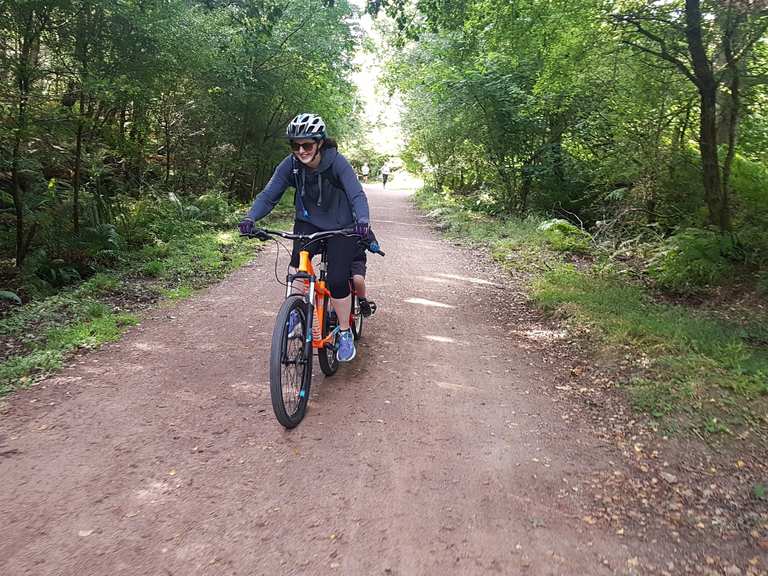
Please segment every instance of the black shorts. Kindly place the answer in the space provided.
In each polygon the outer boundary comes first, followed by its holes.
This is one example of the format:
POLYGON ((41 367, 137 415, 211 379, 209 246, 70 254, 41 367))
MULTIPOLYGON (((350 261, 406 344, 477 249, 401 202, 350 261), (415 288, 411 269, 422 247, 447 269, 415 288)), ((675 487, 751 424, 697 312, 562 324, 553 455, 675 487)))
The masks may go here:
MULTIPOLYGON (((328 260, 327 275, 327 284, 333 298, 339 299, 344 298, 350 294, 349 283, 353 260, 359 256, 360 250, 358 237, 334 236, 326 239, 328 260)), ((311 234, 322 230, 307 222, 297 220, 294 224, 294 233, 301 234, 311 234)), ((294 240, 291 260, 291 264, 295 269, 299 264, 299 253, 303 248, 304 242, 294 240)), ((320 253, 322 242, 314 242, 307 247, 311 255, 320 253)))
POLYGON ((364 248, 360 254, 354 259, 351 265, 351 273, 354 277, 354 275, 359 275, 365 277, 367 269, 367 257, 364 248))

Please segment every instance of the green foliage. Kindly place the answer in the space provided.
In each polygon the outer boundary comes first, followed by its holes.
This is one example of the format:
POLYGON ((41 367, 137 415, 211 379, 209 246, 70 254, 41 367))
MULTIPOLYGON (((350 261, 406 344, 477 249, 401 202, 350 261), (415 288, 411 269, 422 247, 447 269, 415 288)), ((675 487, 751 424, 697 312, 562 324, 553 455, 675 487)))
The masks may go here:
POLYGON ((62 365, 63 353, 59 350, 36 350, 22 356, 16 356, 0 364, 0 395, 5 394, 31 382, 30 374, 50 373, 58 369, 62 365))
POLYGON ((85 297, 93 290, 93 286, 88 286, 83 289, 50 298, 37 303, 30 304, 0 321, 0 336, 19 338, 25 345, 24 352, 6 359, 0 365, 0 392, 8 392, 20 384, 31 381, 31 377, 52 372, 58 369, 65 357, 74 350, 85 347, 95 347, 105 342, 116 340, 126 327, 136 324, 137 318, 126 314, 114 314, 108 305, 85 297))
POLYGON ((647 273, 662 287, 680 293, 689 293, 720 282, 733 268, 733 259, 735 248, 732 238, 711 230, 689 228, 675 234, 656 247, 648 262, 647 273))
POLYGON ((590 252, 590 245, 591 237, 588 233, 569 222, 561 219, 554 219, 543 222, 539 225, 539 229, 555 251, 565 252, 580 253, 584 254, 590 252))
POLYGON ((204 221, 217 225, 222 225, 228 222, 232 223, 232 210, 230 204, 222 193, 210 192, 199 197, 195 200, 194 204, 199 211, 199 218, 204 221))
MULTIPOLYGON (((759 345, 763 336, 760 327, 766 319, 746 327, 736 322, 723 321, 681 306, 664 305, 653 302, 641 287, 628 285, 617 275, 580 272, 569 266, 559 266, 533 282, 533 296, 537 303, 545 309, 564 313, 577 324, 590 326, 599 337, 616 352, 625 351, 646 364, 648 370, 656 374, 655 382, 641 379, 631 383, 631 391, 636 405, 659 417, 673 411, 692 410, 702 416, 715 409, 727 411, 729 396, 747 399, 768 395, 768 353, 759 345), (719 401, 709 402, 713 393, 719 401)), ((707 430, 715 426, 717 416, 710 416, 704 425, 707 430)))
POLYGON ((768 235, 766 231, 768 227, 768 167, 764 164, 737 156, 734 165, 732 180, 732 184, 734 196, 734 233, 740 258, 750 265, 763 267, 768 266, 768 235))
POLYGON ((14 292, 5 290, 0 290, 0 300, 13 302, 13 303, 21 305, 22 301, 20 297, 14 292))
MULTIPOLYGON (((569 214, 600 242, 621 249, 629 239, 657 242, 659 238, 673 236, 665 246, 651 248, 655 258, 650 271, 660 287, 681 292, 694 291, 729 278, 735 266, 746 267, 747 276, 768 265, 768 184, 766 148, 768 87, 743 82, 739 114, 744 140, 739 137, 728 184, 705 188, 701 125, 701 95, 691 80, 698 72, 691 68, 683 2, 601 2, 591 0, 557 3, 527 0, 512 3, 499 0, 469 0, 460 2, 371 2, 397 18, 395 38, 412 37, 390 53, 386 83, 403 95, 406 144, 403 160, 438 191, 462 199, 462 205, 493 214, 569 214), (681 230, 702 228, 726 211, 732 217, 732 239, 692 238, 681 230)), ((750 43, 764 32, 767 14, 752 6, 736 18, 718 2, 703 2, 702 15, 705 60, 723 52, 721 42, 728 37, 740 46, 737 67, 716 77, 722 97, 716 103, 718 119, 725 119, 729 113, 728 86, 734 69, 745 76, 759 75, 768 63, 768 52, 762 42, 750 43)), ((570 235, 550 238, 553 249, 581 252, 593 242, 570 235)), ((719 122, 719 176, 727 175, 727 122, 719 122)))
MULTIPOLYGON (((562 254, 551 251, 552 245, 545 235, 548 229, 580 230, 568 222, 491 217, 473 212, 464 206, 466 199, 425 187, 416 196, 417 203, 449 236, 488 246, 499 265, 516 273, 525 272, 531 277, 530 286, 533 299, 541 309, 560 316, 583 333, 590 334, 603 354, 632 368, 625 387, 633 404, 637 409, 661 419, 673 418, 682 413, 691 424, 708 433, 727 433, 745 425, 752 417, 752 402, 763 402, 768 396, 768 317, 758 315, 749 321, 730 320, 684 306, 658 303, 643 285, 628 281, 625 268, 604 262, 583 270, 562 262, 562 254)), ((702 232, 709 242, 707 231, 693 231, 689 236, 697 243, 702 232)))
POLYGON ((56 370, 72 351, 84 347, 95 347, 105 342, 117 339, 127 326, 135 324, 136 320, 133 316, 115 312, 111 301, 133 282, 137 273, 158 283, 157 291, 171 299, 187 298, 197 288, 216 280, 246 261, 252 255, 252 246, 238 238, 235 230, 193 233, 194 227, 174 229, 176 233, 168 242, 159 241, 128 257, 126 266, 118 272, 100 272, 76 287, 63 290, 46 298, 40 298, 11 311, 0 320, 0 337, 10 338, 20 341, 25 349, 22 353, 6 359, 0 366, 0 392, 6 392, 41 375, 56 370))
POLYGON ((326 2, 322 0, 274 2, 270 0, 238 3, 168 1, 143 3, 95 1, 0 3, 0 35, 13 50, 0 50, 1 115, 7 122, 0 123, 0 208, 10 216, 0 223, 2 257, 24 259, 43 250, 49 262, 37 260, 41 278, 58 286, 77 280, 72 270, 84 279, 103 266, 114 267, 125 250, 170 237, 168 226, 203 222, 220 225, 230 222, 229 199, 248 201, 267 182, 276 163, 289 152, 281 135, 288 120, 299 111, 311 109, 322 114, 337 139, 353 132, 357 119, 350 113, 356 98, 348 77, 359 38, 348 1, 326 2), (20 184, 17 195, 10 195, 11 172, 18 169, 20 184), (165 215, 165 224, 155 217, 153 210, 165 215))
POLYGON ((160 277, 166 268, 163 262, 159 260, 151 260, 144 263, 141 270, 143 274, 151 278, 156 278, 160 277))
POLYGON ((53 288, 61 288, 81 280, 82 278, 77 266, 69 263, 61 258, 49 258, 47 252, 40 250, 29 260, 27 265, 30 267, 34 274, 53 288))
POLYGON ((194 292, 194 288, 188 285, 182 285, 174 288, 162 290, 162 295, 166 298, 170 300, 178 300, 187 298, 191 296, 194 292))
POLYGON ((768 271, 763 271, 757 275, 757 288, 760 294, 768 297, 768 271))
POLYGON ((63 328, 52 329, 47 336, 47 345, 52 348, 64 352, 78 348, 93 348, 105 342, 117 340, 127 326, 135 325, 138 321, 135 317, 128 315, 116 315, 108 314, 103 310, 91 309, 88 314, 94 315, 91 319, 63 328))
POLYGON ((121 283, 120 279, 115 275, 111 273, 97 273, 81 285, 80 289, 80 293, 84 295, 91 296, 115 291, 120 288, 121 283))

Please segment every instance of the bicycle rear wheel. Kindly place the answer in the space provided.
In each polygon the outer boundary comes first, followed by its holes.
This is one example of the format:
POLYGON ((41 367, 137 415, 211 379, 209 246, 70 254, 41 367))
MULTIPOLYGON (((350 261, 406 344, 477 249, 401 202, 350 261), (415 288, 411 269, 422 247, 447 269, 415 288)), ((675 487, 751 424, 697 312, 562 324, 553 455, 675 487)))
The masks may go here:
POLYGON ((309 396, 312 372, 312 344, 305 341, 309 328, 307 305, 301 295, 294 295, 287 298, 279 309, 273 333, 270 360, 270 389, 272 404, 277 420, 286 428, 294 428, 304 417, 309 396), (291 314, 295 312, 297 321, 291 327, 291 314))
POLYGON ((361 312, 358 298, 354 290, 352 293, 352 309, 350 317, 350 326, 355 340, 359 340, 362 336, 363 332, 363 316, 361 312))
MULTIPOLYGON (((338 340, 338 334, 332 340, 330 344, 318 350, 318 359, 322 372, 327 376, 332 376, 338 370, 339 362, 336 355, 336 344, 338 340)), ((333 332, 338 324, 338 321, 335 312, 330 312, 330 299, 326 297, 323 301, 324 320, 323 324, 322 335, 323 339, 333 332)))

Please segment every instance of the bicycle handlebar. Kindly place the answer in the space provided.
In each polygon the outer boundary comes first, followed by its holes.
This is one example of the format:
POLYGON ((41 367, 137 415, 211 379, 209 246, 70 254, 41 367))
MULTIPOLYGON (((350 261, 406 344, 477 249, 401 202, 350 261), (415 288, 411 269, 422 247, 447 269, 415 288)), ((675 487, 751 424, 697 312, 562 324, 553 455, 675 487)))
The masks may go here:
MULTIPOLYGON (((340 236, 359 236, 354 232, 354 228, 349 228, 316 232, 309 234, 299 234, 276 230, 260 228, 256 228, 252 234, 240 234, 241 237, 254 238, 260 238, 263 234, 277 236, 290 240, 296 240, 313 241, 328 237, 339 235, 340 236)), ((380 248, 379 244, 375 241, 367 241, 360 236, 360 241, 365 247, 370 252, 384 256, 386 255, 380 248)))

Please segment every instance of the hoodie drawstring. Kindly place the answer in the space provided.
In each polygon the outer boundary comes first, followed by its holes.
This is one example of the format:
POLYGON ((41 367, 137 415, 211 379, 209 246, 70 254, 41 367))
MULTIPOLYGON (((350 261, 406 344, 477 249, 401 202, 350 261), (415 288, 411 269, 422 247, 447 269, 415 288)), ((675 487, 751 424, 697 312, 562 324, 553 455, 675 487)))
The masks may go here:
MULTIPOLYGON (((305 195, 306 187, 306 171, 296 168, 294 163, 293 173, 296 180, 297 187, 299 190, 299 194, 302 199, 305 195), (300 171, 300 186, 298 186, 299 182, 298 174, 300 171)), ((318 172, 318 198, 316 204, 319 208, 322 204, 323 185, 322 182, 322 173, 318 172)), ((309 215, 304 209, 305 216, 309 215)))

